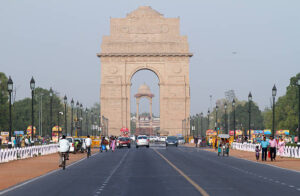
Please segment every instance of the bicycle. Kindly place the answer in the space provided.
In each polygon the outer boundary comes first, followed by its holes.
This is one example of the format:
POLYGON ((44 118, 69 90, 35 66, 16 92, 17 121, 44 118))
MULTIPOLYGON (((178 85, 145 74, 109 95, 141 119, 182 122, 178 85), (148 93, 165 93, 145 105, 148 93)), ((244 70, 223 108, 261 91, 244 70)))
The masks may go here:
POLYGON ((67 157, 67 153, 66 152, 62 152, 61 154, 62 158, 62 169, 65 170, 66 163, 67 157))

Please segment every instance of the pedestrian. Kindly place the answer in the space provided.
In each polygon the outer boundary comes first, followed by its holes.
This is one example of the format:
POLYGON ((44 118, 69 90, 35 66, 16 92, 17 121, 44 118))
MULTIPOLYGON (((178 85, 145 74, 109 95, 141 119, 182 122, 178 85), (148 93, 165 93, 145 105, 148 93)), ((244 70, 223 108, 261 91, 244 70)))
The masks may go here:
POLYGON ((258 161, 259 160, 259 156, 260 150, 258 145, 257 145, 255 150, 256 154, 255 152, 256 156, 256 160, 258 161))
POLYGON ((107 153, 106 144, 107 146, 106 141, 106 140, 104 136, 103 135, 101 142, 100 151, 103 152, 103 150, 106 150, 107 153))
POLYGON ((279 148, 278 152, 279 152, 281 158, 283 158, 284 152, 285 143, 283 139, 281 137, 280 140, 278 144, 278 148, 279 148))
POLYGON ((197 149, 198 145, 198 137, 194 137, 195 146, 197 149))
POLYGON ((272 137, 274 136, 270 136, 269 144, 270 146, 270 155, 271 161, 275 160, 276 156, 276 152, 277 144, 276 140, 272 137))
POLYGON ((266 137, 265 136, 261 142, 262 156, 262 161, 266 161, 267 159, 267 149, 269 145, 269 143, 270 142, 266 141, 266 137))
POLYGON ((29 140, 26 136, 25 141, 25 146, 28 147, 29 145, 29 140))
POLYGON ((111 147, 113 153, 115 149, 115 141, 116 141, 114 136, 112 136, 111 139, 111 147))

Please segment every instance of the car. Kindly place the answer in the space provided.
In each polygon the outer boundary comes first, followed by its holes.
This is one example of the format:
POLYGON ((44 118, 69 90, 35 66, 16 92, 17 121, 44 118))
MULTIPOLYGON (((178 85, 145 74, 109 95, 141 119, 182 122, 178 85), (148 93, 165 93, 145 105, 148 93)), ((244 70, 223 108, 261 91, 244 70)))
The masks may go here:
POLYGON ((185 144, 185 140, 184 137, 180 136, 178 138, 177 136, 178 142, 178 144, 185 144))
POLYGON ((159 141, 161 142, 165 142, 167 137, 168 136, 160 136, 159 141))
POLYGON ((75 150, 75 149, 74 145, 75 141, 73 137, 66 137, 66 138, 69 142, 70 143, 70 147, 69 152, 76 153, 75 150))
POLYGON ((119 139, 118 137, 119 145, 117 147, 119 148, 126 147, 130 148, 131 147, 131 143, 130 138, 126 137, 120 137, 119 139))
POLYGON ((166 146, 173 145, 177 147, 178 145, 178 140, 176 136, 168 136, 166 140, 166 146))
POLYGON ((145 147, 149 148, 149 141, 150 141, 148 137, 145 135, 139 135, 136 140, 136 148, 140 147, 141 146, 147 146, 145 147))
POLYGON ((151 141, 149 142, 154 142, 158 139, 157 138, 156 136, 150 136, 149 140, 151 141))

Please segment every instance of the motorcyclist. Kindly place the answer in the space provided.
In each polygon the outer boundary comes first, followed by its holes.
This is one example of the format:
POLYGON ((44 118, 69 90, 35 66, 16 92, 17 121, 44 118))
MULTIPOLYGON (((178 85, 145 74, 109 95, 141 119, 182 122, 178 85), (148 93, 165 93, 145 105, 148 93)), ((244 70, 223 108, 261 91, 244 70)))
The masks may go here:
POLYGON ((62 167, 63 153, 68 153, 70 148, 70 144, 68 140, 67 140, 65 135, 63 135, 62 138, 61 140, 60 138, 58 152, 60 157, 59 166, 62 167))

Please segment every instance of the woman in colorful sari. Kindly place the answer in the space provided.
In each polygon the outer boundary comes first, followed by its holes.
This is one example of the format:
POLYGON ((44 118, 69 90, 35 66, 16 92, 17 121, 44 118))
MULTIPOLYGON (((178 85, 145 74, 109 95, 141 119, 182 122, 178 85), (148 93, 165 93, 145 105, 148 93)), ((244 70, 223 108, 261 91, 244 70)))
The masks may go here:
POLYGON ((111 139, 111 144, 112 152, 114 152, 115 148, 115 143, 116 141, 114 136, 112 136, 111 139))
POLYGON ((280 138, 280 140, 278 144, 278 148, 279 148, 278 152, 279 152, 281 159, 283 157, 284 153, 284 151, 285 143, 282 138, 280 138))

